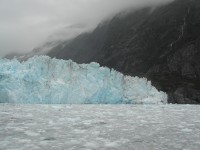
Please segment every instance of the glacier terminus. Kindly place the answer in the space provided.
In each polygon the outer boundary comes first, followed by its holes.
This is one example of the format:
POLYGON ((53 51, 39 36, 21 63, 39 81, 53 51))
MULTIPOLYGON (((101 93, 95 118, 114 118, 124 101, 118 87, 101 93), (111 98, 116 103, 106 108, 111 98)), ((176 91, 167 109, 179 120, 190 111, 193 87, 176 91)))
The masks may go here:
POLYGON ((16 59, 11 60, 5 59, 0 59, 0 103, 10 103, 33 104, 158 104, 167 103, 167 97, 166 93, 159 91, 151 85, 151 82, 144 78, 126 76, 112 69, 105 67, 101 67, 98 63, 82 64, 78 64, 70 60, 60 60, 46 56, 35 56, 24 62, 20 62, 16 59))

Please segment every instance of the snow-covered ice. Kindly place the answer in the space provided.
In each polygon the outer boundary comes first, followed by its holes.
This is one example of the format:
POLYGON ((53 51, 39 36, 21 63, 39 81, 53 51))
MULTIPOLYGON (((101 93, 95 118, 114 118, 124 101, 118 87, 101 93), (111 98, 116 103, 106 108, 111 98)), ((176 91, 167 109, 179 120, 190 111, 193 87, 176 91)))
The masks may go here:
POLYGON ((26 103, 49 104, 139 104, 146 103, 150 104, 167 103, 167 97, 166 93, 159 91, 151 85, 151 83, 144 78, 126 76, 112 69, 101 67, 97 63, 83 64, 77 64, 70 60, 67 61, 55 59, 45 56, 36 56, 21 64, 17 59, 10 60, 4 59, 0 59, 0 103, 26 103))
POLYGON ((200 150, 200 106, 184 105, 24 105, 2 104, 0 106, 0 150, 7 150, 15 149, 26 150, 46 150, 91 150, 97 149, 108 150, 184 150, 200 150))

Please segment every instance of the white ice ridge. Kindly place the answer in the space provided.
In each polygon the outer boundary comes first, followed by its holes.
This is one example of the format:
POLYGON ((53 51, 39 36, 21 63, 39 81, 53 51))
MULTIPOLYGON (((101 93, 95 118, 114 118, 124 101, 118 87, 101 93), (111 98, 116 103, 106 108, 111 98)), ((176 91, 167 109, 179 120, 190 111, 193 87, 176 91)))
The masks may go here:
POLYGON ((158 104, 167 103, 167 96, 165 92, 160 92, 154 87, 150 84, 152 83, 146 80, 148 79, 135 77, 126 76, 112 69, 105 67, 100 67, 99 63, 82 64, 78 64, 70 60, 65 61, 65 60, 52 59, 47 56, 36 56, 21 64, 17 59, 10 60, 4 59, 0 59, 0 103, 20 103, 43 104, 158 104))

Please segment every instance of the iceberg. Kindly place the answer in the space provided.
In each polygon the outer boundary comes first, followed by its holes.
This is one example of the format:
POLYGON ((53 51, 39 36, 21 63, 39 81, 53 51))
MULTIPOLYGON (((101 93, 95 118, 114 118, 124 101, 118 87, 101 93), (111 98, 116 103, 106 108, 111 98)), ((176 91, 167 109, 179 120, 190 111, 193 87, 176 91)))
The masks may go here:
POLYGON ((16 59, 11 60, 5 59, 0 59, 0 103, 10 103, 33 104, 160 104, 167 103, 167 94, 161 91, 159 91, 151 85, 151 82, 144 78, 125 76, 121 73, 106 67, 100 67, 99 63, 82 64, 78 64, 70 60, 60 60, 46 56, 35 56, 24 62, 20 62, 16 59))

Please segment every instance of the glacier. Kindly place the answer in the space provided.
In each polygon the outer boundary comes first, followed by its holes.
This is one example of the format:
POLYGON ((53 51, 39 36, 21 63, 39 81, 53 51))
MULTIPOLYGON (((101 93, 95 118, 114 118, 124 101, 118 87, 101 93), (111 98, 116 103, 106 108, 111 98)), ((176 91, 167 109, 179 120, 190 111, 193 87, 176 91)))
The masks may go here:
POLYGON ((121 73, 106 67, 100 67, 99 63, 82 64, 78 64, 70 60, 60 60, 46 56, 35 56, 24 62, 20 62, 16 59, 11 60, 5 59, 0 59, 0 103, 10 103, 33 104, 163 104, 167 103, 167 94, 161 91, 159 91, 151 85, 151 82, 144 78, 125 76, 121 73))

